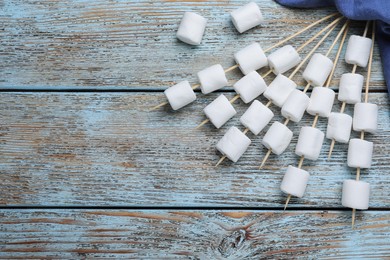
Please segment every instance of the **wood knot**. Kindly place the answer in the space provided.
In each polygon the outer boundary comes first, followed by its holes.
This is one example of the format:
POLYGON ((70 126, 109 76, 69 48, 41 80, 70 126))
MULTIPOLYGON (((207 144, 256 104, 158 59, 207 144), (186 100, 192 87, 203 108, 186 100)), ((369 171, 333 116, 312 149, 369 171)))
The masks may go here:
POLYGON ((239 229, 239 230, 234 231, 225 237, 223 238, 218 247, 218 250, 223 257, 228 257, 232 255, 239 250, 242 246, 247 236, 247 231, 243 229, 239 229))

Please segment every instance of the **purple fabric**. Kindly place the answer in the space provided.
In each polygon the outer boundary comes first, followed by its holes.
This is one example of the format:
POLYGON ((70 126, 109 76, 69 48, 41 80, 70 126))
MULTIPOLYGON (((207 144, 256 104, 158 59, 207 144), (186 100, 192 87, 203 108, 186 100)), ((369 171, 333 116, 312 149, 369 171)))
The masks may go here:
POLYGON ((390 0, 274 0, 282 5, 300 8, 310 8, 330 6, 336 6, 339 12, 348 18, 354 20, 377 20, 376 27, 376 38, 380 50, 385 78, 387 85, 389 96, 390 94, 390 21, 390 0))

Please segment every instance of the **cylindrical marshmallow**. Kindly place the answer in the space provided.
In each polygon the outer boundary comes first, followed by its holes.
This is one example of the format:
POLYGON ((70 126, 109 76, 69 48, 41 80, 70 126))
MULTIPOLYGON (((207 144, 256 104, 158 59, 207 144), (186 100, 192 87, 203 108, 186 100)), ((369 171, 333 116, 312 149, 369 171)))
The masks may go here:
POLYGON ((264 19, 258 5, 253 2, 251 2, 231 12, 231 17, 232 21, 238 32, 242 33, 262 23, 264 19))
POLYGON ((246 75, 251 72, 259 69, 263 67, 268 65, 268 60, 264 52, 261 47, 258 43, 253 43, 249 45, 240 50, 234 54, 234 58, 240 69, 244 75, 246 75))
POLYGON ((207 94, 217 90, 229 84, 225 74, 223 67, 219 64, 217 64, 209 67, 197 73, 201 85, 200 87, 203 94, 207 94))
POLYGON ((205 114, 210 120, 216 128, 220 128, 223 125, 237 113, 236 111, 228 99, 222 94, 221 95, 203 109, 205 114))
POLYGON ((316 128, 310 127, 302 127, 299 135, 298 140, 296 147, 295 153, 299 156, 303 156, 307 159, 312 160, 317 160, 320 154, 324 138, 324 133, 320 130, 316 128))
POLYGON ((263 95, 268 99, 278 106, 281 107, 287 99, 288 97, 291 93, 297 87, 296 83, 285 76, 281 74, 278 74, 276 78, 272 81, 268 88, 265 91, 263 95))
POLYGON ((298 89, 294 89, 288 97, 284 104, 283 105, 281 110, 281 114, 286 118, 290 119, 294 122, 299 122, 302 118, 305 111, 309 103, 310 98, 304 93, 298 89))
POLYGON ((222 154, 227 156, 231 161, 236 162, 237 162, 239 158, 240 158, 250 145, 251 141, 248 137, 237 128, 235 127, 231 127, 226 133, 223 137, 218 143, 216 147, 218 151, 220 151, 222 154))
POLYGON ((284 152, 290 143, 293 135, 292 131, 286 126, 285 125, 280 123, 280 122, 275 121, 268 130, 266 134, 264 136, 262 142, 263 145, 269 149, 271 149, 274 154, 279 155, 284 152))
POLYGON ((363 181, 351 180, 346 180, 343 182, 342 195, 342 205, 345 207, 362 210, 368 209, 369 205, 370 187, 369 183, 363 181))
POLYGON ((171 87, 170 87, 163 92, 166 96, 173 110, 177 110, 189 104, 195 100, 196 99, 196 95, 192 88, 191 87, 188 81, 183 81, 171 87))
POLYGON ((363 131, 373 133, 375 133, 377 130, 378 106, 376 104, 366 103, 356 103, 354 107, 353 125, 353 129, 356 131, 363 131))
POLYGON ((338 100, 350 104, 354 104, 360 102, 361 102, 361 98, 364 78, 362 75, 354 73, 346 73, 341 76, 339 86, 339 91, 338 100))
POLYGON ((321 54, 317 53, 313 55, 305 69, 302 76, 309 83, 313 86, 318 87, 322 87, 329 75, 333 67, 333 62, 327 57, 321 54))
POLYGON ((274 113, 267 107, 257 100, 255 100, 242 116, 241 115, 240 121, 244 126, 250 130, 253 134, 258 135, 266 125, 270 122, 274 115, 274 113))
POLYGON ((373 151, 373 143, 365 140, 355 138, 350 140, 348 150, 347 163, 349 167, 360 168, 369 168, 371 167, 373 151))
POLYGON ((366 67, 369 59, 372 42, 373 41, 369 38, 355 35, 351 35, 349 39, 346 51, 345 58, 345 59, 348 64, 352 64, 357 65, 361 67, 366 67))
POLYGON ((328 122, 326 136, 329 139, 333 139, 338 142, 343 143, 348 143, 350 136, 352 125, 352 117, 346 114, 342 113, 336 113, 332 112, 328 118, 328 122))
POLYGON ((177 38, 182 41, 188 44, 195 45, 199 45, 202 39, 205 29, 207 21, 207 19, 198 14, 191 12, 185 12, 183 16, 177 32, 177 38))
POLYGON ((310 114, 313 115, 317 115, 317 114, 322 117, 328 117, 332 109, 333 103, 334 103, 335 93, 334 91, 328 88, 322 87, 315 87, 312 92, 310 99, 309 104, 306 111, 310 114))
POLYGON ((283 73, 289 70, 294 67, 301 62, 301 59, 297 51, 291 45, 287 45, 271 53, 268 57, 268 63, 270 68, 273 72, 275 75, 283 73))
POLYGON ((235 91, 239 94, 241 99, 246 103, 250 102, 260 95, 266 90, 267 86, 264 80, 256 71, 252 71, 252 72, 248 74, 242 78, 233 85, 235 91))
POLYGON ((300 198, 304 195, 308 181, 310 176, 308 172, 302 169, 289 165, 286 172, 284 176, 280 187, 283 192, 300 198))

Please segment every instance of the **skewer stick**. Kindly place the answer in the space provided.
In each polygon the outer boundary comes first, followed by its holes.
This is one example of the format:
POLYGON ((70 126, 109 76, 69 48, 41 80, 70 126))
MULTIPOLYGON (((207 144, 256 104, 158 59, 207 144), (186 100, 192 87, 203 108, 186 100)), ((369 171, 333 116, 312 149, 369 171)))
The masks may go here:
POLYGON ((242 132, 246 135, 248 133, 249 129, 247 128, 242 132))
POLYGON ((200 87, 201 84, 194 84, 192 87, 193 91, 194 90, 200 87))
POLYGON ((328 155, 328 160, 330 160, 332 153, 333 150, 335 145, 335 139, 332 139, 329 152, 328 155))
POLYGON ((272 101, 270 99, 265 106, 268 108, 272 103, 272 101))
POLYGON ((204 125, 210 121, 209 119, 205 119, 205 120, 201 122, 198 126, 195 127, 195 129, 197 129, 204 125))
POLYGON ((304 93, 306 93, 308 90, 311 84, 310 82, 308 83, 307 84, 304 89, 303 92, 304 93))
POLYGON ((343 113, 345 109, 346 105, 346 104, 345 100, 343 103, 342 101, 341 110, 340 108, 340 113, 343 113))
POLYGON ((170 102, 162 102, 164 103, 160 103, 160 104, 156 106, 151 108, 149 111, 152 111, 157 109, 168 104, 170 102))
POLYGON ((239 98, 240 98, 240 95, 238 94, 234 96, 229 102, 232 104, 239 98))
POLYGON ((239 65, 237 64, 235 65, 234 65, 230 67, 223 71, 226 73, 231 71, 239 67, 239 65))
POLYGON ((285 211, 292 196, 290 193, 287 197, 284 208, 284 212, 285 211))
POLYGON ((262 161, 261 166, 260 164, 259 170, 262 169, 262 168, 265 164, 268 159, 268 158, 270 155, 272 151, 272 149, 268 149, 268 150, 265 156, 262 161))
POLYGON ((313 121, 312 127, 315 128, 318 121, 319 116, 320 115, 316 114, 313 121))

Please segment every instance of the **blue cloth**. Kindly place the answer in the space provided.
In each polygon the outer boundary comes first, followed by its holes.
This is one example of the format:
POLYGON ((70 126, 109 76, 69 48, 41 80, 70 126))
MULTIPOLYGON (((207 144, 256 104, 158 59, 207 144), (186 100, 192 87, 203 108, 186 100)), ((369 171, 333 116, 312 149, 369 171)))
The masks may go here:
POLYGON ((354 20, 376 20, 376 38, 380 51, 382 60, 384 75, 387 85, 389 96, 390 94, 390 0, 274 0, 283 5, 293 7, 306 8, 310 8, 330 6, 336 6, 339 12, 348 18, 354 20))

